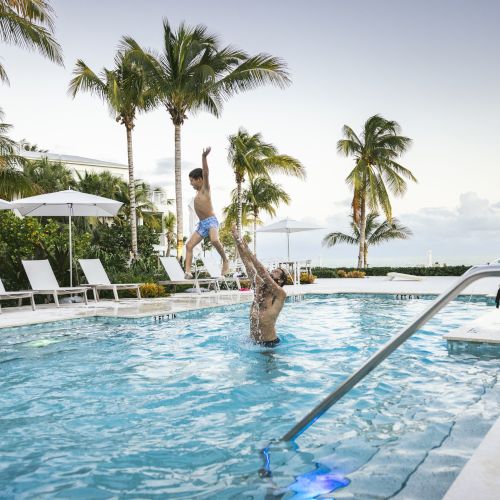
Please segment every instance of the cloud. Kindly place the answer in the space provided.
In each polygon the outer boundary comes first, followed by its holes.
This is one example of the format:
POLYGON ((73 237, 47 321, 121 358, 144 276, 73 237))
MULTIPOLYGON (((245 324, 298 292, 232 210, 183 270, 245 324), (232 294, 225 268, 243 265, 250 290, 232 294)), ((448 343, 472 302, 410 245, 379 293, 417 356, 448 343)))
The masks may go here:
POLYGON ((414 231, 416 236, 420 233, 437 237, 443 237, 461 240, 465 238, 478 237, 488 238, 493 237, 500 238, 500 203, 491 204, 487 199, 480 198, 474 191, 460 194, 458 206, 452 209, 439 207, 424 208, 413 214, 406 214, 401 217, 414 231))
MULTIPOLYGON (((141 178, 150 184, 164 188, 173 190, 175 183, 175 157, 165 157, 157 160, 154 166, 147 168, 143 168, 137 173, 141 178)), ((195 164, 193 162, 186 160, 182 160, 182 168, 183 174, 195 168, 195 164)))
MULTIPOLYGON (((413 213, 397 214, 398 219, 413 231, 413 236, 408 240, 396 240, 370 249, 369 261, 371 265, 416 265, 426 263, 427 250, 432 250, 434 259, 449 264, 473 264, 484 263, 500 256, 500 202, 493 203, 474 192, 461 193, 456 207, 425 207, 413 213)), ((350 233, 349 209, 325 216, 328 230, 300 233, 291 236, 291 243, 293 258, 301 259, 322 257, 323 265, 355 265, 357 250, 355 246, 341 245, 330 248, 322 247, 321 240, 330 231, 340 231, 350 233)), ((283 251, 286 247, 286 241, 282 238, 260 237, 258 243, 259 252, 266 257, 283 257, 283 251)))

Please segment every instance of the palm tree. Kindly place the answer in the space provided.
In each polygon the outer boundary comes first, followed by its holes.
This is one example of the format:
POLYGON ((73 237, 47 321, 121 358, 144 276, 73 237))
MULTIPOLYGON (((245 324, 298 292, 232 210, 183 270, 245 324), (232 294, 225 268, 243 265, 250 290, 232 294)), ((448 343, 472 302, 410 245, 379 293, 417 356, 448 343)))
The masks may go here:
MULTIPOLYGON (((248 188, 243 191, 242 196, 242 219, 253 223, 253 235, 254 253, 256 256, 256 240, 257 224, 261 224, 260 215, 263 212, 272 217, 276 216, 276 210, 280 203, 289 204, 291 199, 279 184, 273 183, 269 177, 265 176, 257 176, 259 177, 250 178, 248 188)), ((238 202, 238 189, 232 191, 232 201, 230 205, 223 210, 228 220, 235 222, 238 220, 239 205, 238 202)))
MULTIPOLYGON (((84 192, 117 200, 124 203, 116 218, 116 222, 122 222, 124 218, 129 219, 131 211, 130 195, 130 191, 127 183, 119 177, 108 172, 95 173, 86 171, 84 174, 77 173, 78 182, 77 189, 84 192)), ((150 199, 151 187, 146 183, 140 180, 135 180, 135 193, 136 215, 138 219, 143 219, 146 224, 154 228, 159 228, 161 225, 154 211, 157 209, 150 199)))
POLYGON ((283 87, 290 82, 285 64, 279 59, 266 54, 249 55, 243 51, 228 46, 222 47, 217 37, 207 32, 207 28, 202 25, 190 27, 181 22, 177 30, 173 30, 168 21, 163 20, 163 52, 159 55, 143 50, 135 40, 129 37, 123 37, 122 46, 133 60, 140 62, 148 72, 160 102, 167 110, 174 126, 175 152, 175 182, 177 233, 177 257, 181 259, 183 247, 182 179, 181 170, 181 128, 189 113, 205 110, 218 117, 221 113, 224 101, 233 95, 268 83, 283 87))
POLYGON ((148 87, 144 72, 134 63, 125 57, 122 52, 118 52, 115 58, 115 66, 113 70, 103 69, 100 76, 94 73, 82 60, 78 60, 73 71, 74 77, 70 82, 69 93, 73 97, 80 91, 87 91, 99 97, 108 105, 110 112, 117 122, 125 126, 126 132, 128 159, 130 212, 131 238, 132 253, 136 259, 138 255, 137 233, 136 196, 135 190, 136 186, 134 174, 132 139, 132 131, 135 125, 136 112, 150 109, 154 102, 153 95, 148 87))
POLYGON ((243 202, 242 193, 242 184, 247 176, 251 179, 257 176, 262 176, 269 177, 269 174, 275 172, 298 177, 305 178, 305 169, 299 160, 287 155, 279 154, 277 149, 274 145, 264 142, 260 133, 250 135, 245 129, 240 128, 238 133, 229 137, 228 160, 234 172, 237 186, 238 224, 238 231, 241 236, 243 202))
POLYGON ((417 182, 410 170, 397 163, 395 159, 406 151, 411 143, 411 139, 400 135, 400 127, 397 122, 387 120, 379 115, 375 115, 367 119, 360 139, 351 128, 345 124, 343 128, 344 139, 339 140, 337 144, 338 152, 346 156, 354 156, 355 166, 346 179, 347 183, 354 189, 352 205, 354 222, 359 225, 360 234, 358 260, 358 268, 365 268, 363 259, 366 234, 366 222, 367 204, 372 212, 381 209, 390 223, 392 216, 392 210, 389 193, 400 197, 406 192, 407 186, 406 179, 417 182))
MULTIPOLYGON (((53 9, 46 0, 0 0, 0 39, 7 43, 31 49, 36 49, 44 56, 62 66, 63 60, 60 46, 52 36, 54 32, 53 9)), ((0 63, 0 80, 8 83, 9 81, 4 67, 0 63)))
POLYGON ((43 193, 48 193, 73 188, 77 185, 71 171, 67 168, 65 164, 59 161, 50 161, 47 157, 43 157, 37 160, 32 160, 26 159, 23 166, 24 174, 30 179, 32 183, 38 186, 43 193))
POLYGON ((4 113, 0 108, 0 198, 11 199, 16 196, 27 196, 37 193, 40 189, 23 173, 22 168, 25 162, 24 158, 17 154, 17 143, 6 135, 13 126, 9 124, 3 123, 4 113))
MULTIPOLYGON (((397 218, 393 217, 391 221, 386 220, 382 222, 378 222, 379 213, 372 212, 367 215, 365 229, 365 240, 363 250, 363 258, 364 266, 368 267, 368 252, 369 246, 376 245, 395 239, 407 239, 413 234, 411 230, 405 226, 401 224, 397 218)), ((359 223, 355 222, 353 214, 351 217, 351 222, 352 234, 347 234, 340 232, 332 232, 325 236, 322 243, 326 246, 332 247, 338 244, 345 243, 355 245, 359 245, 360 241, 360 227, 359 223)))
POLYGON ((83 192, 112 199, 118 200, 122 192, 128 188, 127 184, 119 177, 111 173, 106 171, 98 173, 85 171, 83 174, 76 172, 78 181, 77 184, 77 189, 83 192))
MULTIPOLYGON (((135 180, 135 198, 137 218, 143 220, 144 224, 158 230, 161 230, 161 218, 159 219, 157 215, 157 209, 150 197, 151 189, 150 185, 141 180, 135 180)), ((124 188, 115 199, 123 203, 122 211, 127 215, 129 215, 131 211, 131 204, 129 196, 130 191, 124 188)))
POLYGON ((175 229, 176 221, 175 214, 169 211, 164 218, 164 225, 166 237, 167 246, 167 250, 166 255, 170 257, 171 248, 175 245, 176 241, 176 236, 175 229))
POLYGON ((22 150, 27 151, 44 153, 48 153, 48 150, 44 150, 39 148, 37 144, 30 143, 30 142, 25 139, 21 139, 18 144, 19 148, 22 150))

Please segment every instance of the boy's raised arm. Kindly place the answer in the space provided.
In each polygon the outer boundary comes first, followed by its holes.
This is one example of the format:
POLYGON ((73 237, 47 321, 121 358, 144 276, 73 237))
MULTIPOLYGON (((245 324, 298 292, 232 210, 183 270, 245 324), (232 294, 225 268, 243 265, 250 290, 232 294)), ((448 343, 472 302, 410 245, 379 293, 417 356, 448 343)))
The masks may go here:
POLYGON ((209 170, 208 166, 207 157, 211 150, 211 147, 208 147, 203 150, 202 157, 202 164, 203 176, 204 186, 206 190, 210 189, 209 178, 209 170))

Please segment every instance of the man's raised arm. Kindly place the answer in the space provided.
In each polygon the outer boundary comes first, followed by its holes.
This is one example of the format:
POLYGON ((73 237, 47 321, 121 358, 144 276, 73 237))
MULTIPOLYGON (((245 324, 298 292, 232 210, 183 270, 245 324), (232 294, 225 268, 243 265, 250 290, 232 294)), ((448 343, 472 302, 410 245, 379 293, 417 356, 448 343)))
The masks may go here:
POLYGON ((204 188, 208 190, 210 189, 209 178, 209 170, 208 166, 207 157, 211 151, 211 147, 208 147, 203 150, 202 157, 202 166, 203 174, 204 188))

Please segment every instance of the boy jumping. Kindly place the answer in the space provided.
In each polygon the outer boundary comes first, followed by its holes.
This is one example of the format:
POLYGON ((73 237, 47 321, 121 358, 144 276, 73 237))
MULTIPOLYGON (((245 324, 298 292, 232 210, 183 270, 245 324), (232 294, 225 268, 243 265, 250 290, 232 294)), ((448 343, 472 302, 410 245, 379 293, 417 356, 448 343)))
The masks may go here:
POLYGON ((193 252, 194 247, 200 243, 205 238, 209 236, 212 244, 222 258, 222 266, 221 275, 224 275, 228 272, 229 266, 228 260, 219 239, 218 231, 219 223, 215 215, 212 204, 209 180, 209 173, 207 157, 211 150, 209 147, 203 150, 202 157, 202 168, 196 168, 189 173, 190 184, 197 192, 194 201, 194 209, 199 220, 196 231, 192 234, 186 245, 185 278, 190 279, 193 277, 191 271, 193 252))

